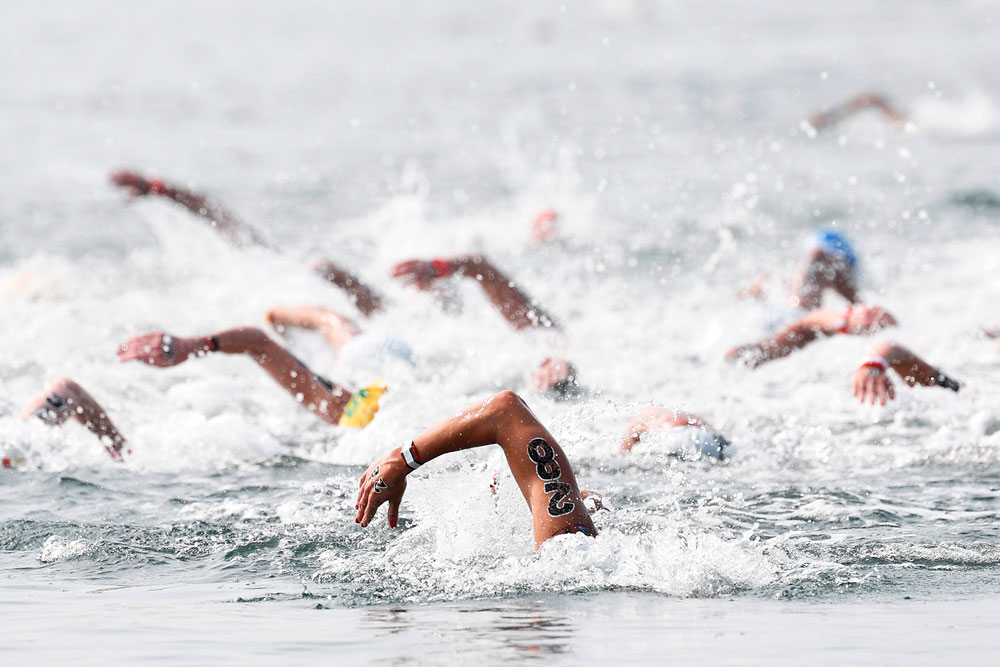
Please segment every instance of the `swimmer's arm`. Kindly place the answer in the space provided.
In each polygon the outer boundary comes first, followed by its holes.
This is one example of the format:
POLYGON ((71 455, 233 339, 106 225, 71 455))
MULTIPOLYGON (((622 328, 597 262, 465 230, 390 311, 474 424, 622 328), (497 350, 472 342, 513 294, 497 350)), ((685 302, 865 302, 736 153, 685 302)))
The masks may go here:
POLYGON ((213 352, 248 355, 295 399, 328 423, 337 424, 352 393, 332 381, 329 388, 317 382, 309 368, 286 350, 272 340, 262 330, 252 327, 239 327, 222 331, 203 337, 180 338, 160 331, 135 337, 119 346, 118 356, 121 362, 133 360, 160 367, 172 366, 183 362, 192 356, 201 357, 213 352))
POLYGON ((112 172, 110 179, 113 184, 126 189, 132 198, 150 195, 160 195, 181 205, 197 216, 205 219, 228 240, 238 246, 252 245, 267 246, 265 241, 256 230, 240 221, 237 217, 224 208, 202 195, 158 179, 148 179, 135 172, 124 170, 112 172))
POLYGON ((265 320, 280 333, 286 327, 296 327, 316 330, 337 350, 360 332, 357 326, 348 318, 332 310, 317 306, 276 306, 265 313, 265 320))
POLYGON ((619 447, 619 453, 626 453, 640 443, 641 436, 654 429, 693 426, 704 428, 714 432, 710 425, 698 416, 684 411, 672 410, 662 406, 653 406, 643 410, 640 415, 633 417, 628 424, 623 440, 619 447))
POLYGON ((335 286, 345 291, 358 309, 366 316, 371 316, 382 309, 382 299, 374 289, 364 283, 357 277, 344 269, 325 259, 320 259, 312 262, 309 266, 325 280, 335 286))
POLYGON ((50 425, 60 425, 72 417, 97 436, 113 460, 121 461, 126 440, 114 425, 101 405, 81 386, 71 379, 63 377, 58 379, 25 404, 20 414, 22 421, 35 417, 50 425))
MULTIPOLYGON (((960 383, 933 366, 905 347, 889 340, 873 346, 869 356, 870 360, 884 359, 888 366, 900 376, 904 382, 910 386, 938 386, 958 392, 960 388, 960 383)), ((895 396, 894 389, 885 369, 881 369, 878 364, 863 363, 855 372, 852 382, 854 394, 862 403, 867 402, 874 404, 877 400, 883 405, 895 396)))
POLYGON ((430 261, 420 260, 410 260, 397 264, 393 269, 393 276, 403 279, 421 289, 428 289, 435 280, 454 274, 473 279, 481 286, 487 297, 502 316, 516 329, 521 330, 534 327, 560 328, 554 319, 538 306, 507 276, 482 255, 474 254, 430 261))
POLYGON ((939 386, 958 392, 960 384, 951 378, 904 346, 890 341, 886 341, 872 347, 872 353, 882 356, 888 361, 891 368, 911 387, 916 385, 927 386, 939 386))
POLYGON ((876 108, 883 112, 890 122, 901 125, 907 123, 907 117, 902 111, 892 105, 881 95, 870 93, 866 93, 853 98, 846 102, 825 112, 815 114, 807 120, 814 129, 819 130, 835 124, 858 112, 867 108, 876 108))
POLYGON ((726 353, 726 358, 731 361, 741 359, 748 365, 753 368, 770 361, 788 356, 794 351, 804 347, 817 339, 820 334, 830 335, 836 332, 842 319, 829 311, 814 311, 793 322, 776 335, 756 342, 732 348, 726 353))
MULTIPOLYGON (((571 523, 596 533, 588 513, 584 507, 570 462, 554 438, 538 420, 525 403, 514 392, 504 391, 428 429, 413 440, 421 465, 447 453, 475 447, 498 444, 503 450, 511 470, 533 514, 536 545, 555 534, 561 528, 571 523), (545 483, 537 473, 538 465, 529 459, 528 445, 534 438, 541 438, 552 448, 560 473, 557 481, 567 484, 566 506, 572 505, 572 512, 556 520, 547 516, 545 508, 550 500, 545 489, 545 483)), ((411 470, 401 456, 401 448, 395 448, 368 468, 361 478, 357 504, 356 521, 367 526, 379 505, 388 501, 390 505, 389 522, 394 526, 398 517, 398 503, 405 488, 405 478, 411 470), (374 491, 379 480, 388 485, 381 494, 374 491)))

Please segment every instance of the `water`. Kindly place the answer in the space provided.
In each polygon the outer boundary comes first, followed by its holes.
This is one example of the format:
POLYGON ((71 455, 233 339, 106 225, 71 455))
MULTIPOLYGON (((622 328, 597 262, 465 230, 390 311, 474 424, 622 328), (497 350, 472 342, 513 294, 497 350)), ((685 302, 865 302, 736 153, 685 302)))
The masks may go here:
MULTIPOLYGON (((291 7, 185 3, 149 8, 111 2, 8 6, 0 11, 2 107, 0 170, 0 439, 27 462, 0 475, 0 603, 5 615, 7 660, 175 661, 184 656, 240 664, 335 655, 347 662, 581 660, 764 662, 986 662, 996 649, 995 595, 1000 587, 1000 407, 994 387, 1000 356, 975 331, 1000 324, 998 101, 995 3, 672 3, 620 1, 579 6, 541 1, 530 6, 379 3, 370 7, 305 2, 291 7), (392 303, 364 329, 403 335, 422 361, 415 372, 396 375, 376 422, 361 432, 328 427, 302 410, 246 360, 214 357, 165 370, 116 363, 116 344, 146 330, 201 334, 238 324, 263 325, 262 312, 276 304, 323 304, 357 317, 348 300, 301 268, 319 254, 345 264, 373 283, 392 303), (758 272, 789 275, 811 230, 832 224, 848 232, 861 254, 864 293, 892 311, 903 325, 890 334, 965 383, 960 393, 902 387, 890 408, 861 407, 850 397, 849 378, 868 341, 837 337, 752 372, 725 364, 724 349, 761 335, 766 307, 733 297, 758 272), (533 552, 528 513, 497 451, 482 450, 433 462, 414 476, 397 531, 378 521, 364 532, 353 524, 353 488, 364 465, 438 419, 504 387, 519 390, 568 451, 583 486, 603 492, 611 511, 596 514, 600 538, 559 537, 533 552), (492 311, 474 285, 459 286, 464 312, 452 316, 387 277, 396 260, 484 251, 564 324, 566 339, 516 334, 492 311), (127 202, 105 182, 110 168, 145 168, 212 193, 282 250, 232 249, 197 220, 159 201, 127 202), (115 466, 83 429, 20 422, 18 406, 46 383, 63 374, 77 379, 105 405, 136 451, 129 463, 115 466), (738 445, 737 457, 720 465, 668 456, 668 436, 655 436, 629 459, 613 455, 628 418, 653 401, 697 412, 738 445), (811 139, 798 123, 804 115, 864 90, 881 90, 911 114, 916 130, 897 132, 869 114, 811 139), (560 404, 530 392, 528 374, 554 345, 575 361, 590 392, 582 401, 560 404), (530 219, 545 205, 561 211, 561 239, 543 247, 529 243, 530 219)), ((318 337, 295 335, 289 345, 316 370, 353 385, 373 379, 341 367, 318 337)))

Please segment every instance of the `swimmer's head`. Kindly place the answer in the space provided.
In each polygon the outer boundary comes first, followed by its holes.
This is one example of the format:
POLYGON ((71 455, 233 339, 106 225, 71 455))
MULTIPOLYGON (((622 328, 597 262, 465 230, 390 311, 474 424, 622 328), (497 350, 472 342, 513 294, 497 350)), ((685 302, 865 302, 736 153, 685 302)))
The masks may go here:
POLYGON ((546 358, 541 364, 533 376, 533 387, 538 391, 549 395, 557 400, 565 400, 577 398, 583 393, 578 381, 578 374, 574 365, 567 360, 559 358, 546 358))
POLYGON ((861 334, 870 334, 891 326, 895 326, 899 323, 890 313, 878 306, 866 304, 860 304, 852 307, 847 320, 847 332, 861 334))
POLYGON ((844 235, 837 231, 828 229, 818 230, 813 239, 813 247, 817 248, 826 254, 836 257, 842 258, 852 270, 857 268, 857 257, 850 243, 844 235))

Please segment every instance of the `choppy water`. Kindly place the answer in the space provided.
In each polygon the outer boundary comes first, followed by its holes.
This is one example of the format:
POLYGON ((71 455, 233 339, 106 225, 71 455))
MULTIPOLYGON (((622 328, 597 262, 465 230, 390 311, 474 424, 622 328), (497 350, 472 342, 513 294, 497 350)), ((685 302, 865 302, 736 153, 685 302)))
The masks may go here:
MULTIPOLYGON (((247 662, 333 651, 351 662, 459 659, 656 660, 665 646, 678 658, 735 662, 910 659, 984 661, 996 647, 993 598, 1000 588, 1000 355, 974 332, 1000 323, 1000 171, 996 28, 1000 7, 993 3, 661 3, 620 0, 585 5, 297 4, 292 7, 186 3, 147 8, 117 2, 0 8, 2 103, 0 170, 0 443, 27 459, 21 469, 0 471, 0 604, 17 631, 9 645, 19 661, 44 646, 48 656, 171 660, 191 649, 208 659, 247 662), (344 263, 375 284, 393 305, 363 328, 405 336, 422 361, 415 373, 398 375, 373 426, 355 433, 329 427, 300 409, 245 359, 212 358, 165 371, 116 363, 116 343, 148 329, 195 335, 238 324, 263 325, 263 310, 277 304, 322 304, 356 315, 348 301, 301 267, 317 254, 344 263), (857 405, 848 380, 868 341, 836 338, 752 372, 723 363, 725 348, 760 335, 767 308, 733 297, 759 271, 790 274, 810 230, 833 224, 848 231, 861 254, 864 294, 888 307, 903 324, 892 335, 965 383, 961 393, 903 388, 885 410, 857 405), (409 487, 400 529, 355 527, 352 490, 364 465, 434 421, 502 387, 519 390, 571 455, 582 485, 602 492, 612 511, 597 513, 600 538, 559 537, 533 553, 530 518, 498 452, 476 451, 427 466, 409 487), (443 316, 429 299, 392 283, 387 270, 399 259, 470 251, 486 252, 565 326, 566 341, 514 333, 471 285, 460 286, 463 313, 443 316), (189 215, 157 201, 127 202, 105 182, 110 168, 146 168, 207 190, 261 230, 282 251, 231 248, 189 215), (720 466, 668 456, 657 436, 629 459, 613 454, 629 416, 654 401, 702 414, 739 447, 736 457, 720 466), (17 406, 60 374, 76 378, 108 408, 136 451, 127 465, 114 465, 84 430, 20 422, 17 406), (804 115, 863 90, 881 90, 910 112, 916 129, 898 132, 869 114, 812 139, 798 124, 804 115), (589 394, 563 405, 530 393, 527 374, 554 344, 576 361, 589 394), (562 237, 546 247, 528 241, 530 220, 545 205, 562 213, 562 237), (130 629, 109 649, 109 622, 130 629), (501 472, 500 493, 488 491, 492 473, 501 472)), ((323 374, 357 384, 317 337, 293 337, 294 351, 323 374)))

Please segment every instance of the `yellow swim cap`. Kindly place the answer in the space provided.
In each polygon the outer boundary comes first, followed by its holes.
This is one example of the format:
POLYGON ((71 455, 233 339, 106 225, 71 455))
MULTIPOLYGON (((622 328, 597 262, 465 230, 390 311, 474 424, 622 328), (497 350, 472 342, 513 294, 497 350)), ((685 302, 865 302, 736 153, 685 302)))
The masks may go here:
POLYGON ((352 395, 344 409, 339 422, 341 426, 361 428, 368 425, 373 419, 379 408, 379 398, 388 390, 383 381, 379 380, 374 383, 360 390, 352 395))

